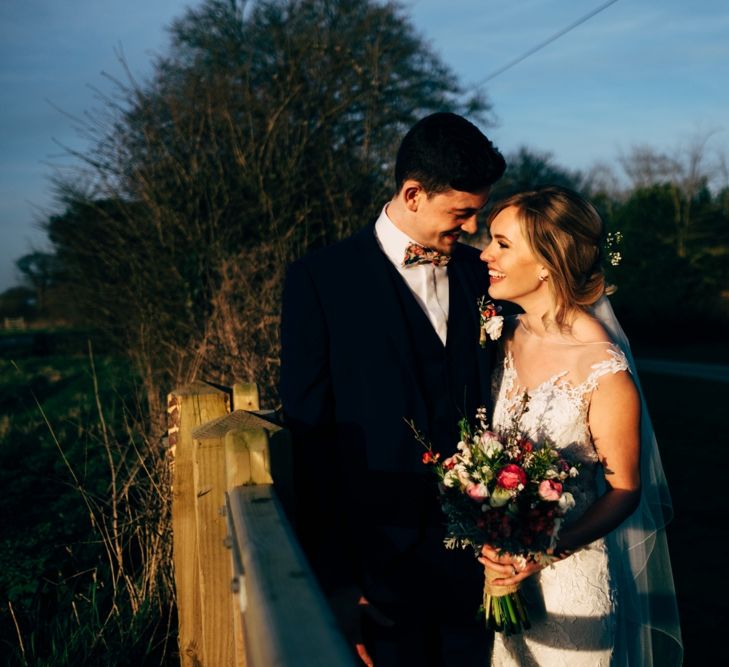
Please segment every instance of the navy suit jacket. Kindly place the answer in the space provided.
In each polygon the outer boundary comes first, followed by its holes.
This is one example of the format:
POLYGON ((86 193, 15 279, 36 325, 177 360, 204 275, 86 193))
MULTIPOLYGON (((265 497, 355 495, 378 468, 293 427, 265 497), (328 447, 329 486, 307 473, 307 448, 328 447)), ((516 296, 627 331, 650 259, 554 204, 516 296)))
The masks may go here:
MULTIPOLYGON (((372 600, 386 604, 411 594, 417 583, 413 563, 421 560, 422 568, 451 566, 436 563, 446 551, 441 543, 443 518, 438 509, 434 476, 421 462, 424 451, 405 420, 412 420, 428 438, 428 401, 440 398, 426 396, 413 356, 412 333, 406 320, 395 280, 401 280, 379 247, 372 224, 346 240, 306 256, 290 266, 285 285, 282 317, 281 394, 285 419, 293 435, 297 497, 296 518, 303 544, 325 589, 348 583, 357 583, 372 600)), ((472 403, 488 404, 493 345, 479 348, 477 298, 488 291, 488 273, 476 249, 459 243, 448 266, 449 290, 461 290, 470 304, 460 330, 454 357, 458 364, 459 350, 468 350, 468 364, 477 359, 480 395, 472 403)), ((456 450, 456 423, 453 441, 432 443, 445 456, 456 450)), ((482 570, 469 553, 469 566, 481 581, 482 570)))

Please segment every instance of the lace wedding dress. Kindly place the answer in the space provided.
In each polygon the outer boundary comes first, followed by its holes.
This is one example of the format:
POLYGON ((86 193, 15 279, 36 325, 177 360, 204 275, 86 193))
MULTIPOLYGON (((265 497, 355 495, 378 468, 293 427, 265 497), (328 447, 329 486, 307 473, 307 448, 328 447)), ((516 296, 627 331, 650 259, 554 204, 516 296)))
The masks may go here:
MULTIPOLYGON (((599 539, 578 552, 530 577, 521 584, 532 626, 522 634, 509 637, 496 633, 492 659, 493 666, 597 667, 628 664, 619 658, 613 661, 617 630, 616 615, 618 599, 614 558, 605 539, 599 539)), ((513 422, 513 416, 518 413, 524 391, 529 393, 528 410, 519 418, 522 431, 536 442, 549 438, 571 460, 580 461, 581 469, 574 495, 576 504, 565 518, 565 526, 577 519, 597 498, 600 486, 599 477, 602 472, 588 426, 588 412, 592 394, 600 389, 600 380, 607 374, 630 371, 628 361, 620 349, 609 343, 569 344, 549 344, 538 366, 544 378, 534 385, 521 381, 518 366, 510 350, 505 353, 500 373, 495 373, 494 386, 495 399, 492 425, 496 431, 506 430, 513 422)), ((515 336, 531 336, 517 320, 513 324, 515 336)))

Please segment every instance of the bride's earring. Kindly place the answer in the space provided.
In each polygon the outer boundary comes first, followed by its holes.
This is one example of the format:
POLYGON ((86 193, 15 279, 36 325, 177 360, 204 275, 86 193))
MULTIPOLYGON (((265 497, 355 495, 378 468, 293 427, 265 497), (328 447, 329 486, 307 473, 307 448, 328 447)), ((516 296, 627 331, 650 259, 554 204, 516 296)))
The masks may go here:
POLYGON ((548 278, 548 276, 547 274, 541 275, 541 273, 538 277, 539 280, 543 282, 546 282, 548 278))

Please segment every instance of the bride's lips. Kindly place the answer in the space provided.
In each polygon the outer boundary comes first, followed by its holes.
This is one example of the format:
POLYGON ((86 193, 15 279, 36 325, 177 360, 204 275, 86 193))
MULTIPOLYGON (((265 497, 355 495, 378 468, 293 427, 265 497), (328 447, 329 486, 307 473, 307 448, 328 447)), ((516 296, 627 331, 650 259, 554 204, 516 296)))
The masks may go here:
POLYGON ((503 280, 506 276, 505 274, 494 269, 489 269, 489 278, 490 284, 494 284, 499 282, 503 280))

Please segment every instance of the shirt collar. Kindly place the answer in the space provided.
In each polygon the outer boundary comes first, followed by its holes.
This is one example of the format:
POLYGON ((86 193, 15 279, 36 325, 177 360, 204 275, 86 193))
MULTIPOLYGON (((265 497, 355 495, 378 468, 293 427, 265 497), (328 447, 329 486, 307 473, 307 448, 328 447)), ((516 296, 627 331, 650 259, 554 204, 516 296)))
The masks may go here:
POLYGON ((397 227, 387 214, 387 205, 385 205, 378 219, 375 224, 375 235, 382 250, 394 265, 398 267, 402 267, 403 260, 407 246, 411 243, 417 243, 397 227))

